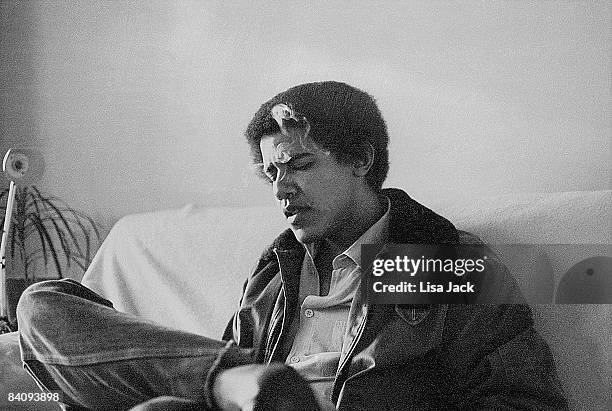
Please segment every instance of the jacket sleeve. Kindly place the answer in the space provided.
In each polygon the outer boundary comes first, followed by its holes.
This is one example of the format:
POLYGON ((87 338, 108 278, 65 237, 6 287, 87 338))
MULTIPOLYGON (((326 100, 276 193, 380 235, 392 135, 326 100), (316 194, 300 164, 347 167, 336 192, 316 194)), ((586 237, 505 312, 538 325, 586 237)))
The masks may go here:
POLYGON ((249 277, 244 283, 241 297, 237 309, 228 323, 224 331, 222 338, 224 340, 232 340, 242 348, 258 348, 262 338, 265 334, 267 324, 266 320, 276 299, 267 297, 266 291, 275 286, 280 287, 280 278, 275 278, 278 271, 269 259, 260 259, 249 277))
POLYGON ((237 309, 229 320, 225 328, 221 339, 227 341, 232 340, 236 342, 240 341, 239 328, 237 325, 237 319, 244 301, 247 288, 250 279, 256 275, 262 268, 262 258, 257 263, 251 270, 248 277, 244 282, 242 288, 241 296, 238 304, 237 309))
MULTIPOLYGON (((236 341, 239 339, 239 336, 234 333, 235 329, 236 316, 238 315, 238 312, 235 312, 230 318, 225 328, 222 336, 222 340, 227 341, 231 340, 236 341)), ((246 281, 243 286, 243 293, 244 295, 244 290, 246 286, 246 281)))

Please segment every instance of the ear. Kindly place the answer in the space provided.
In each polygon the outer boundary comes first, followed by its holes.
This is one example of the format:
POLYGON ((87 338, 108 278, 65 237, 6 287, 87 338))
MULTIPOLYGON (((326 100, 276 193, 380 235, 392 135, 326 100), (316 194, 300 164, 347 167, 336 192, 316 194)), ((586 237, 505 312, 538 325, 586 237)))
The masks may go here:
POLYGON ((375 158, 375 150, 372 145, 368 142, 363 142, 359 155, 355 158, 353 174, 360 177, 367 175, 367 174, 372 166, 375 158))

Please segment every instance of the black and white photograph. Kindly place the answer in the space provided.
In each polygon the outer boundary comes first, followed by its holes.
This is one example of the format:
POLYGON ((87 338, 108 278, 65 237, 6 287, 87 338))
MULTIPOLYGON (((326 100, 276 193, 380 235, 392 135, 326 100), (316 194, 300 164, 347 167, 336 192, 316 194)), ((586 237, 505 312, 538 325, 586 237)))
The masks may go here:
POLYGON ((230 411, 473 410, 612 410, 612 2, 605 0, 224 1, 210 0, 0 0, 0 410, 226 410, 230 411))

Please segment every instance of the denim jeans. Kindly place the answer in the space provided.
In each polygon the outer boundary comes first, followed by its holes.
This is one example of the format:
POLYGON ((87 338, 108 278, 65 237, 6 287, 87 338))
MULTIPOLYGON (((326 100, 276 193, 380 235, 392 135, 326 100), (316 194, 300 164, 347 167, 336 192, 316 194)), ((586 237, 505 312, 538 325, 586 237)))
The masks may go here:
POLYGON ((70 406, 97 409, 127 409, 147 400, 162 396, 179 397, 195 404, 206 404, 206 380, 210 382, 213 371, 222 361, 224 367, 253 363, 250 351, 238 348, 233 344, 174 329, 115 310, 111 303, 84 286, 72 280, 53 280, 34 284, 25 291, 20 300, 17 309, 22 357, 25 366, 43 389, 60 393, 60 402, 70 406))

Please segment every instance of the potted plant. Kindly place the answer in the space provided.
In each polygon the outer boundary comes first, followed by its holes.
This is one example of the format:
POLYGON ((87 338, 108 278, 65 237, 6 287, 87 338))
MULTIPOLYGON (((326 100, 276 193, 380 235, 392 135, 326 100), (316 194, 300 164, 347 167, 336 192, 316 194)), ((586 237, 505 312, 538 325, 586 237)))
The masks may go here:
MULTIPOLYGON (((85 272, 95 251, 100 244, 101 238, 98 226, 90 217, 70 207, 58 198, 45 195, 35 186, 17 187, 9 237, 7 258, 11 272, 20 272, 20 277, 10 276, 6 280, 9 308, 9 322, 15 325, 15 307, 21 293, 29 285, 37 281, 53 278, 63 278, 67 270, 85 272)), ((4 214, 9 190, 5 189, 0 194, 0 209, 4 214)), ((4 226, 4 215, 0 224, 4 226)))
MULTIPOLYGON (((15 310, 18 299, 25 288, 34 282, 54 278, 63 278, 68 273, 74 276, 85 272, 101 241, 100 230, 95 221, 83 213, 70 207, 59 198, 44 194, 34 185, 22 185, 14 187, 10 227, 7 234, 5 254, 7 271, 11 274, 6 276, 6 288, 8 304, 8 317, 0 324, 0 328, 16 330, 15 310)), ((9 187, 0 193, 0 210, 2 217, 0 228, 4 226, 10 190, 9 187)))

